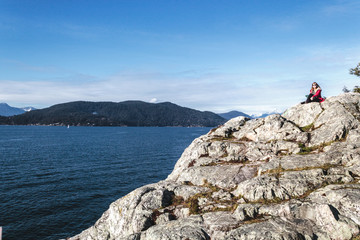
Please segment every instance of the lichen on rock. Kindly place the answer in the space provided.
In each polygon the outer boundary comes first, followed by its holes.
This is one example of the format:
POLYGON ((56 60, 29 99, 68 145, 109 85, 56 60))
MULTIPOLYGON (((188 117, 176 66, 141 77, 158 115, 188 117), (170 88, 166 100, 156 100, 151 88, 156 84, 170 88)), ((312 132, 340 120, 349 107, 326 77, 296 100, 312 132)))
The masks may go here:
POLYGON ((360 94, 348 93, 332 97, 321 103, 299 104, 288 109, 282 115, 276 114, 261 119, 235 118, 193 141, 177 162, 172 173, 165 180, 139 188, 113 203, 103 215, 93 226, 70 239, 75 240, 92 240, 99 239, 148 240, 189 239, 194 240, 221 239, 352 239, 360 234, 360 94))

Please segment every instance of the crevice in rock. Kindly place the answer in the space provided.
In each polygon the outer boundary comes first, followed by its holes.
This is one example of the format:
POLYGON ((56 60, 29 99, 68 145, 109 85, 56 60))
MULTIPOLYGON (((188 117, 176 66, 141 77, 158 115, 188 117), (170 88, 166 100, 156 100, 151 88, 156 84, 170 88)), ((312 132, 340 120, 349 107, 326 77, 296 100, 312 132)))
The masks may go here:
POLYGON ((220 188, 209 183, 205 180, 203 185, 200 186, 202 187, 210 189, 209 191, 198 193, 190 197, 186 200, 180 196, 174 196, 172 202, 172 206, 182 206, 189 209, 190 215, 197 215, 209 212, 224 211, 233 211, 236 209, 239 198, 234 196, 231 192, 235 190, 235 188, 227 189, 220 188), (227 199, 223 199, 212 196, 214 195, 212 194, 222 191, 230 197, 227 199), (208 202, 204 204, 200 204, 198 200, 207 199, 208 202))
POLYGON ((296 126, 303 132, 310 132, 315 130, 316 129, 317 129, 324 125, 322 124, 319 126, 315 128, 315 123, 320 116, 325 110, 321 105, 320 103, 320 107, 322 108, 322 111, 315 117, 313 122, 308 125, 301 127, 297 125, 294 122, 295 126, 296 126))
POLYGON ((322 144, 309 147, 305 146, 305 144, 301 143, 299 143, 300 152, 296 154, 300 155, 313 154, 317 154, 324 151, 324 148, 331 145, 336 142, 341 142, 346 140, 347 134, 348 133, 346 133, 342 135, 343 137, 336 139, 332 141, 322 143, 322 144))
POLYGON ((188 168, 193 167, 195 165, 196 161, 196 159, 194 159, 188 164, 188 168))
MULTIPOLYGON (((314 185, 315 184, 309 183, 308 184, 309 189, 302 194, 300 195, 284 195, 287 197, 282 198, 278 197, 268 198, 264 197, 256 200, 249 200, 247 199, 243 196, 238 196, 239 199, 243 199, 245 203, 250 204, 260 204, 264 205, 275 204, 281 204, 287 202, 291 200, 298 200, 300 201, 305 199, 312 193, 327 186, 332 185, 341 185, 345 184, 340 178, 336 180, 332 181, 328 179, 324 179, 322 183, 314 185)), ((346 184, 355 184, 356 184, 354 179, 352 182, 347 182, 346 184)), ((274 196, 274 192, 272 192, 273 197, 274 196)), ((282 184, 279 184, 279 188, 280 186, 282 184)))
MULTIPOLYGON (((211 240, 211 237, 208 235, 209 234, 202 229, 201 230, 202 232, 206 238, 206 240, 211 240)), ((190 240, 189 238, 188 240, 190 240)), ((185 240, 186 240, 186 239, 185 238, 185 240)))
POLYGON ((329 207, 331 211, 332 212, 334 217, 336 220, 337 222, 339 219, 340 212, 339 214, 339 212, 334 206, 330 205, 329 206, 329 207))
POLYGON ((353 178, 356 179, 360 178, 360 176, 352 171, 349 171, 349 175, 353 178))
POLYGON ((233 136, 231 135, 227 137, 217 136, 216 136, 208 140, 208 142, 218 142, 216 141, 225 142, 230 142, 235 140, 237 139, 233 136))
POLYGON ((218 161, 200 165, 202 167, 212 166, 223 165, 241 165, 245 166, 248 163, 250 163, 246 156, 244 157, 239 159, 225 160, 220 160, 218 161))

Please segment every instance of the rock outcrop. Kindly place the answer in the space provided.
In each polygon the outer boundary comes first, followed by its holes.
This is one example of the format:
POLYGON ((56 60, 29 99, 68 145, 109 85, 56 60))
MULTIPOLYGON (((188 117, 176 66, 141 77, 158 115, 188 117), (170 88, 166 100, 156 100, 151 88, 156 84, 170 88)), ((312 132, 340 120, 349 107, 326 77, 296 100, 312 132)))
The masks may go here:
POLYGON ((244 117, 238 117, 230 120, 225 124, 194 140, 181 156, 172 172, 166 180, 139 188, 113 203, 95 225, 70 239, 75 240, 110 239, 133 240, 153 240, 186 239, 196 240, 239 239, 355 239, 360 233, 360 94, 348 93, 335 97, 331 97, 322 103, 313 103, 294 106, 281 115, 272 115, 265 118, 251 120, 244 117))

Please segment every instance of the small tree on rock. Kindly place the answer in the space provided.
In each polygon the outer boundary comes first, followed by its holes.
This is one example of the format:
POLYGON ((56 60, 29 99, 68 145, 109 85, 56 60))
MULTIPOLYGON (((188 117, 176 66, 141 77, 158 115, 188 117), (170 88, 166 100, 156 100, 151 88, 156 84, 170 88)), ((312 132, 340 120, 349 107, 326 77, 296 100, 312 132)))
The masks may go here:
POLYGON ((360 77, 360 62, 355 68, 351 68, 350 70, 350 74, 360 77))
POLYGON ((342 91, 345 93, 347 93, 351 91, 345 86, 344 86, 342 91))
MULTIPOLYGON (((351 68, 349 71, 350 74, 360 77, 360 62, 355 68, 351 68)), ((360 93, 360 88, 359 86, 355 86, 353 90, 353 92, 360 93)), ((344 89, 343 90, 344 92, 344 89)))
POLYGON ((358 93, 360 93, 360 87, 359 86, 355 86, 353 90, 353 92, 358 93))

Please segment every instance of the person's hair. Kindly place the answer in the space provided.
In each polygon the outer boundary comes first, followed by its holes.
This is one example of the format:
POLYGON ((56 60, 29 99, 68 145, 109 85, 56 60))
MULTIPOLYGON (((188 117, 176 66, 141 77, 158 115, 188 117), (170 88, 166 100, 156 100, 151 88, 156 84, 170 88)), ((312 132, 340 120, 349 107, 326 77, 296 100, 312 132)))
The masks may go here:
POLYGON ((320 88, 321 87, 317 84, 319 83, 313 82, 312 84, 311 91, 313 89, 313 85, 316 85, 316 88, 320 88))

